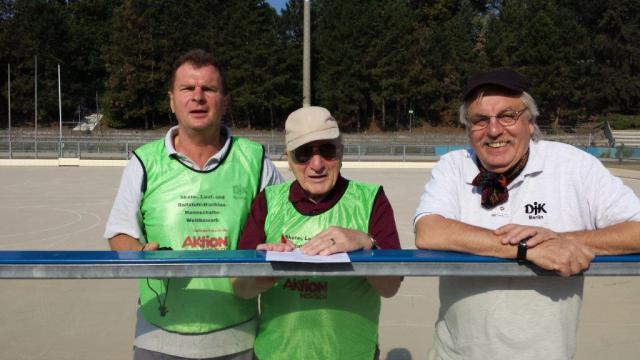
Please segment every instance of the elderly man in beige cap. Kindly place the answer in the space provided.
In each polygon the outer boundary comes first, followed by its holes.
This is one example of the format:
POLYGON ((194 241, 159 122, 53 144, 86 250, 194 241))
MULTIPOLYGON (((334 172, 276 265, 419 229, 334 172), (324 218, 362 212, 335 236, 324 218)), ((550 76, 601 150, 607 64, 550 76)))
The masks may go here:
MULTIPOLYGON (((252 249, 278 251, 290 251, 296 248, 309 255, 323 255, 365 249, 399 249, 400 245, 392 209, 381 186, 348 180, 340 175, 343 152, 343 146, 337 122, 326 109, 319 107, 304 107, 291 113, 286 122, 286 154, 290 168, 295 177, 294 181, 266 188, 255 200, 239 243, 239 249, 252 249)), ((260 359, 378 359, 378 323, 381 296, 388 297, 395 295, 402 281, 402 277, 303 277, 290 278, 243 278, 234 280, 234 289, 237 297, 252 298, 261 294, 259 327, 254 346, 255 355, 260 359)))

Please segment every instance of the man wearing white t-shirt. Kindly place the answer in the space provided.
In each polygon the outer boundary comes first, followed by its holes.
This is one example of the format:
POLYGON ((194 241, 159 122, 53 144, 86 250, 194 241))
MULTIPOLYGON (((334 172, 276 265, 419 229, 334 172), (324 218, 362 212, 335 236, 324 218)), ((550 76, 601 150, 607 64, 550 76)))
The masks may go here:
POLYGON ((470 79, 463 92, 459 117, 468 132, 471 149, 451 152, 442 157, 432 172, 417 209, 415 220, 417 248, 455 251, 527 261, 563 276, 518 278, 510 277, 441 277, 440 282, 440 307, 430 359, 571 359, 575 354, 577 325, 583 290, 583 277, 569 277, 587 269, 594 256, 640 252, 640 199, 617 178, 611 175, 595 157, 569 145, 539 140, 540 133, 536 121, 539 112, 529 90, 528 80, 521 74, 506 69, 477 74, 470 79))
MULTIPOLYGON (((169 94, 169 105, 179 124, 170 130, 165 137, 137 148, 125 171, 104 233, 112 250, 125 251, 188 250, 236 250, 240 231, 244 225, 253 198, 268 185, 282 182, 282 178, 271 161, 267 158, 261 145, 232 135, 220 122, 227 108, 228 98, 223 73, 213 56, 201 50, 191 50, 176 60, 171 76, 169 94)), ((140 279, 138 307, 133 356, 134 360, 177 359, 253 360, 253 345, 257 322, 257 305, 255 301, 242 301, 234 297, 229 279, 218 278, 156 279, 140 279)))

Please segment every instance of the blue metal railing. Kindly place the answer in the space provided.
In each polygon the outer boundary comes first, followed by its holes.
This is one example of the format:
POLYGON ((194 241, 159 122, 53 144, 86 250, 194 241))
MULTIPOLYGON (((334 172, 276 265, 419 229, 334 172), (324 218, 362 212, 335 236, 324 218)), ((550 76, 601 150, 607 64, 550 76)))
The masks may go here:
MULTIPOLYGON (((101 278, 176 277, 233 277, 256 276, 380 276, 393 275, 416 276, 555 276, 555 272, 543 270, 531 264, 520 264, 511 260, 452 252, 423 250, 370 250, 348 253, 352 263, 323 264, 267 262, 263 251, 238 250, 234 251, 167 251, 145 252, 83 251, 0 251, 0 278, 10 279, 47 278, 101 278)), ((597 256, 583 275, 590 276, 640 276, 640 254, 619 256, 597 256)))

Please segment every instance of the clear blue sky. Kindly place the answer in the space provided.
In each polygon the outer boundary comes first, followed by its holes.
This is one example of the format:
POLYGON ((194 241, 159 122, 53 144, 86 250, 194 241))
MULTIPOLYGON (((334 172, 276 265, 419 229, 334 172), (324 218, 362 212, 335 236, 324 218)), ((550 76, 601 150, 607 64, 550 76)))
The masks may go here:
POLYGON ((267 1, 272 7, 276 9, 278 13, 280 13, 282 8, 284 8, 284 7, 288 0, 267 0, 267 1))

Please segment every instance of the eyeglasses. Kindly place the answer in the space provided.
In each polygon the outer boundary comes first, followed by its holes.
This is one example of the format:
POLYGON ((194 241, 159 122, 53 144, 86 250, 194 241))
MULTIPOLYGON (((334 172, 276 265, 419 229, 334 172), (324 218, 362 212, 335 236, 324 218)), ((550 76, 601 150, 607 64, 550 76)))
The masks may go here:
POLYGON ((489 124, 492 117, 495 117, 500 124, 505 127, 513 126, 517 121, 521 115, 523 113, 529 109, 525 108, 523 110, 517 111, 511 109, 507 109, 500 112, 494 116, 484 115, 480 114, 472 116, 470 119, 470 124, 469 126, 470 130, 475 131, 485 129, 489 124))
POLYGON ((320 155, 323 159, 328 160, 333 160, 337 159, 340 154, 340 147, 333 143, 324 143, 317 145, 303 145, 297 148, 290 153, 294 162, 298 164, 304 164, 310 161, 312 157, 316 154, 320 155))

